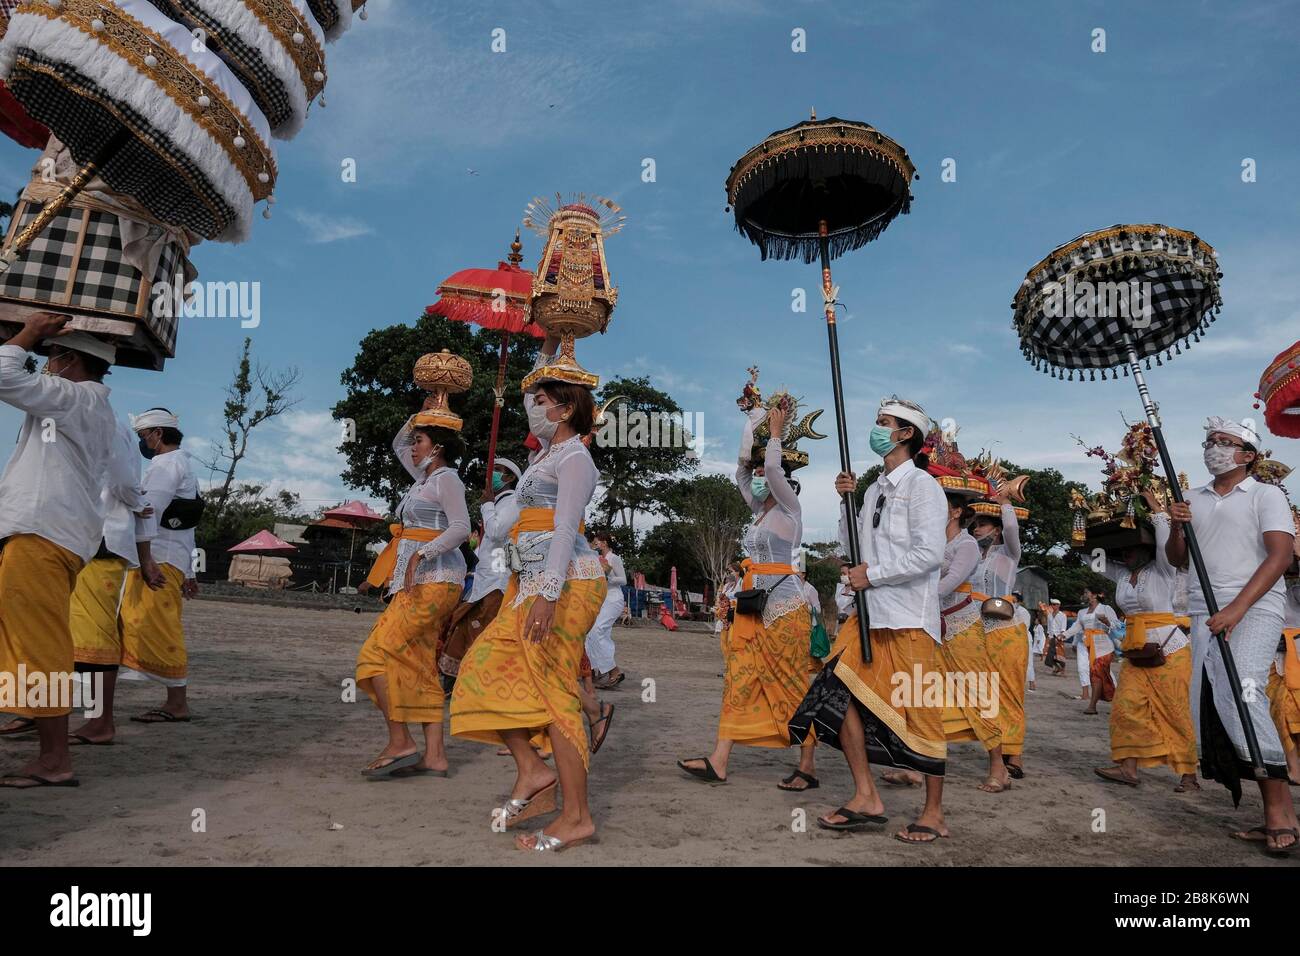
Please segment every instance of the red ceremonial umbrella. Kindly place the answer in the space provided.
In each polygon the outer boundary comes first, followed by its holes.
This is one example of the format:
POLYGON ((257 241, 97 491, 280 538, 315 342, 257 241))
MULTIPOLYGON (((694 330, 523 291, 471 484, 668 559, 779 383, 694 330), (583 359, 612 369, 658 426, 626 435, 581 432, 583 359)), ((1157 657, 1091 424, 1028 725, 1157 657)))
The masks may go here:
POLYGON ((352 560, 355 544, 356 531, 358 527, 384 521, 384 517, 376 512, 360 501, 349 501, 337 507, 323 513, 323 518, 331 518, 343 521, 352 526, 352 532, 346 580, 346 586, 350 587, 350 579, 352 560))
POLYGON ((545 331, 531 321, 529 310, 533 275, 520 267, 522 246, 518 230, 507 262, 498 262, 497 269, 464 269, 452 275, 437 287, 438 301, 426 309, 426 313, 497 330, 502 333, 486 471, 486 491, 490 494, 501 410, 503 406, 509 339, 512 333, 526 333, 537 338, 545 338, 545 331))

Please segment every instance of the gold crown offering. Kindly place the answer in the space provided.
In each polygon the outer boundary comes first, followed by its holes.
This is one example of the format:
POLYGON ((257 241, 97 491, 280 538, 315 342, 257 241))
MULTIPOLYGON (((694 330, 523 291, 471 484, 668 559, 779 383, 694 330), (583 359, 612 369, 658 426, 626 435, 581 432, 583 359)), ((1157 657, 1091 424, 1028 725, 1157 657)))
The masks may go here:
POLYGON ((416 361, 413 372, 413 382, 431 394, 426 407, 414 416, 413 424, 417 426, 442 427, 460 431, 464 421, 450 409, 448 398, 449 394, 465 392, 471 385, 473 376, 471 366, 466 360, 444 349, 440 352, 425 354, 416 361))
MULTIPOLYGON (((1112 456, 1101 446, 1089 447, 1077 436, 1073 436, 1088 457, 1095 457, 1104 461, 1102 490, 1090 496, 1072 490, 1070 507, 1074 514, 1071 543, 1077 549, 1085 546, 1121 548, 1131 543, 1151 543, 1155 540, 1145 525, 1149 518, 1149 510, 1143 494, 1149 492, 1165 507, 1171 500, 1168 481, 1153 471, 1159 461, 1159 453, 1150 424, 1138 422, 1129 426, 1122 440, 1120 451, 1112 456)), ((1187 488, 1186 476, 1179 475, 1180 487, 1187 488)))
POLYGON ((801 402, 784 389, 777 390, 768 400, 763 401, 756 387, 757 368, 750 368, 751 379, 744 394, 752 394, 757 402, 752 408, 763 409, 762 418, 754 428, 754 443, 751 453, 751 460, 756 464, 762 464, 766 443, 772 437, 768 416, 773 408, 781 408, 786 412, 786 419, 782 433, 778 437, 781 443, 783 465, 791 471, 809 464, 809 454, 795 446, 800 439, 823 439, 827 436, 816 431, 812 425, 825 410, 815 410, 799 418, 801 402))
POLYGON ((557 192, 553 210, 547 201, 537 197, 528 204, 523 224, 545 238, 544 249, 532 281, 531 317, 549 334, 561 337, 561 350, 551 363, 530 373, 523 382, 525 390, 546 379, 559 380, 594 388, 600 378, 582 368, 574 354, 574 340, 607 330, 619 292, 612 283, 604 251, 604 238, 621 230, 625 222, 619 206, 607 199, 578 193, 566 204, 557 192))

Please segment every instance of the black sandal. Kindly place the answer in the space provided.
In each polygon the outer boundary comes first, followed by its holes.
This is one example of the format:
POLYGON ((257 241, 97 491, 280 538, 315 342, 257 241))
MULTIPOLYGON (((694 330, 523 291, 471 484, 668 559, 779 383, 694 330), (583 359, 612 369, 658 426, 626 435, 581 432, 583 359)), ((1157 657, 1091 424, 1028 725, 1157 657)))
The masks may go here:
POLYGON ((1274 856, 1290 856, 1300 839, 1300 830, 1293 828, 1268 828, 1264 830, 1266 838, 1265 852, 1274 856), (1277 846, 1271 847, 1267 845, 1267 838, 1271 837, 1276 841, 1281 835, 1290 835, 1294 838, 1291 843, 1285 846, 1277 846))
POLYGON ((1024 769, 1017 765, 1011 763, 1004 757, 1004 765, 1012 779, 1017 780, 1024 779, 1024 769))
POLYGON ((926 845, 934 843, 943 838, 943 834, 933 827, 912 823, 905 828, 908 833, 921 833, 933 835, 932 838, 927 840, 910 840, 897 833, 894 834, 895 839, 908 844, 921 845, 926 845))
POLYGON ((595 721, 589 723, 590 730, 592 738, 590 746, 590 752, 593 756, 598 752, 608 734, 612 721, 612 716, 616 706, 602 701, 600 705, 602 710, 607 706, 609 710, 605 712, 595 721), (597 737, 595 728, 602 723, 605 725, 602 733, 597 737))
POLYGON ((796 769, 790 775, 785 778, 777 785, 780 790, 791 792, 802 792, 808 790, 819 788, 819 779, 800 770, 796 769), (790 785, 797 779, 802 779, 806 784, 806 786, 798 787, 790 785))
POLYGON ((677 766, 692 777, 714 784, 725 784, 728 779, 717 774, 708 757, 704 756, 696 758, 687 758, 694 760, 701 760, 705 766, 701 768, 689 767, 681 760, 677 761, 677 766))
POLYGON ((888 820, 887 816, 865 814, 851 810, 846 807, 839 807, 832 815, 840 816, 845 818, 844 823, 830 823, 823 817, 817 818, 817 824, 820 828, 832 831, 845 832, 858 832, 866 830, 871 826, 886 824, 888 820))

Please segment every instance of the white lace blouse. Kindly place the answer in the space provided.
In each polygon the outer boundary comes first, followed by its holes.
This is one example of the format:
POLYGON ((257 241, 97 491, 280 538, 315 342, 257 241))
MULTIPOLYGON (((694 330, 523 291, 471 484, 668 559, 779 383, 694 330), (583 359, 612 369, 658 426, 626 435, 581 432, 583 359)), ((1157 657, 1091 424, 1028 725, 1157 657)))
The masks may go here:
MULTIPOLYGON (((1005 503, 1001 508, 1002 530, 1002 543, 991 546, 984 551, 972 582, 974 589, 990 597, 1005 597, 1015 590, 1015 584, 1019 569, 1018 565, 1021 553, 1017 519, 1013 506, 1005 503)), ((985 630, 994 630, 1013 626, 1017 623, 1014 619, 1007 621, 985 619, 985 630)))
MULTIPOLYGON (((1167 514, 1159 513, 1152 516, 1155 536, 1155 559, 1138 570, 1135 583, 1132 571, 1119 563, 1107 561, 1104 574, 1116 583, 1115 601, 1119 608, 1126 616, 1137 613, 1173 613, 1179 572, 1169 563, 1164 551, 1170 535, 1170 522, 1167 514)), ((1147 630, 1148 640, 1164 644, 1164 651, 1167 655, 1188 645, 1188 637, 1175 624, 1147 630)))
MULTIPOLYGON (((748 460, 752 444, 753 422, 748 420, 742 432, 742 446, 735 482, 744 500, 756 517, 742 537, 741 543, 744 554, 755 563, 791 564, 794 551, 801 545, 802 531, 801 505, 782 468, 782 448, 779 439, 770 438, 764 451, 764 469, 770 497, 776 505, 764 512, 764 503, 756 500, 750 487, 754 472, 748 460)), ((776 620, 806 605, 799 579, 792 574, 785 577, 778 575, 754 575, 752 587, 771 589, 763 614, 763 626, 771 626, 776 620)))
POLYGON ((453 469, 442 467, 424 475, 415 465, 411 443, 412 425, 409 419, 393 440, 394 453, 415 482, 402 498, 397 510, 398 521, 405 527, 442 530, 442 534, 428 543, 407 539, 399 542, 397 558, 388 593, 396 593, 404 587, 407 564, 418 550, 419 556, 414 582, 420 584, 440 582, 462 584, 467 567, 458 547, 468 538, 470 527, 462 481, 453 469))
POLYGON ((948 614, 947 610, 969 598, 969 593, 956 590, 963 584, 969 583, 972 588, 976 587, 975 578, 980 562, 980 549, 972 536, 963 530, 945 543, 938 590, 940 607, 945 613, 945 639, 951 639, 966 630, 980 614, 980 602, 972 601, 957 611, 948 614))

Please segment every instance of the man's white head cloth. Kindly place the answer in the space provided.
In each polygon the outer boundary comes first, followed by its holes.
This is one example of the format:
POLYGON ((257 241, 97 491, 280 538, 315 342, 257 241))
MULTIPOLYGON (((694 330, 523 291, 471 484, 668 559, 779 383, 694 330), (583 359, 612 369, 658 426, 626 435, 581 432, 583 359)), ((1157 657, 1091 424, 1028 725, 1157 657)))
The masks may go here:
POLYGON ((501 457, 494 457, 494 469, 498 467, 503 468, 513 474, 516 481, 521 480, 521 472, 517 465, 508 459, 501 457))
POLYGON ((892 416, 900 421, 906 422, 916 427, 923 437, 929 430, 930 420, 922 407, 914 403, 900 398, 895 395, 881 400, 878 413, 892 416))
POLYGON ((179 429, 179 422, 176 416, 164 410, 158 409, 152 409, 141 414, 130 416, 131 428, 136 432, 154 428, 172 428, 179 429))
POLYGON ((1258 434, 1253 428, 1230 419, 1217 416, 1210 416, 1206 421, 1204 427, 1207 434, 1218 432, 1236 437, 1258 449, 1260 444, 1258 434))

